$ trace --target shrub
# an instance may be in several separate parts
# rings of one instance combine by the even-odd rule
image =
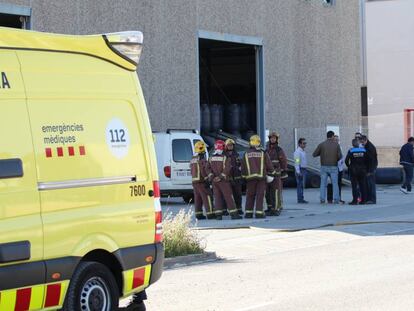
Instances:
[[[170,213],[166,214],[163,220],[164,238],[165,257],[171,257],[182,256],[192,254],[199,254],[203,253],[205,247],[202,243],[196,231],[192,230],[189,225],[190,225],[192,214],[191,210],[187,212],[183,208],[174,216]]]

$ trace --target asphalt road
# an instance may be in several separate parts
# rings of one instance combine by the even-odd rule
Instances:
[[[198,222],[194,224],[207,246],[207,250],[214,251],[223,259],[216,262],[174,269],[165,271],[160,281],[147,290],[149,298],[147,305],[149,311],[221,310],[227,311],[303,310],[414,310],[414,196],[400,194],[397,187],[383,187],[379,189],[378,205],[354,207],[349,206],[319,205],[316,190],[308,190],[307,197],[312,202],[307,206],[294,204],[294,190],[288,190],[285,194],[286,209],[281,217],[255,221]],[[172,209],[189,208],[178,204],[163,207]],[[344,197],[350,196],[349,189],[345,189]],[[319,229],[304,230],[310,227]]]

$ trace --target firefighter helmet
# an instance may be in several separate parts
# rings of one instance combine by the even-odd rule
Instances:
[[[195,144],[195,152],[198,153],[204,153],[206,150],[206,144],[202,141],[197,141]]]
[[[225,142],[222,140],[216,140],[215,144],[214,145],[214,149],[216,150],[220,150],[224,151],[225,147]]]
[[[235,141],[234,140],[229,138],[229,139],[226,140],[225,143],[226,146],[231,145],[229,144],[235,145]]]
[[[261,140],[259,136],[257,135],[252,135],[250,138],[250,146],[255,147],[259,147],[261,143]]]
[[[280,134],[274,131],[270,133],[268,137],[270,139],[271,137],[275,137],[278,141],[279,140]]]

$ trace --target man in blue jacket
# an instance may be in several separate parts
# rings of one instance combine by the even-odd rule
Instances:
[[[411,193],[412,188],[411,184],[413,177],[414,155],[414,150],[413,152],[414,144],[414,137],[410,137],[407,143],[402,146],[399,153],[400,155],[400,163],[403,167],[405,174],[405,180],[403,184],[400,189],[402,192],[406,194]]]

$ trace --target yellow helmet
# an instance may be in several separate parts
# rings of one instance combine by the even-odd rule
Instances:
[[[202,141],[197,141],[194,146],[195,146],[195,152],[198,153],[204,153],[206,150],[206,144]]]
[[[250,138],[250,146],[255,147],[259,147],[261,143],[261,140],[259,136],[257,135],[252,135]]]
[[[235,145],[235,141],[234,140],[229,138],[229,140],[228,138],[225,142],[226,147],[227,146],[231,144]]]

